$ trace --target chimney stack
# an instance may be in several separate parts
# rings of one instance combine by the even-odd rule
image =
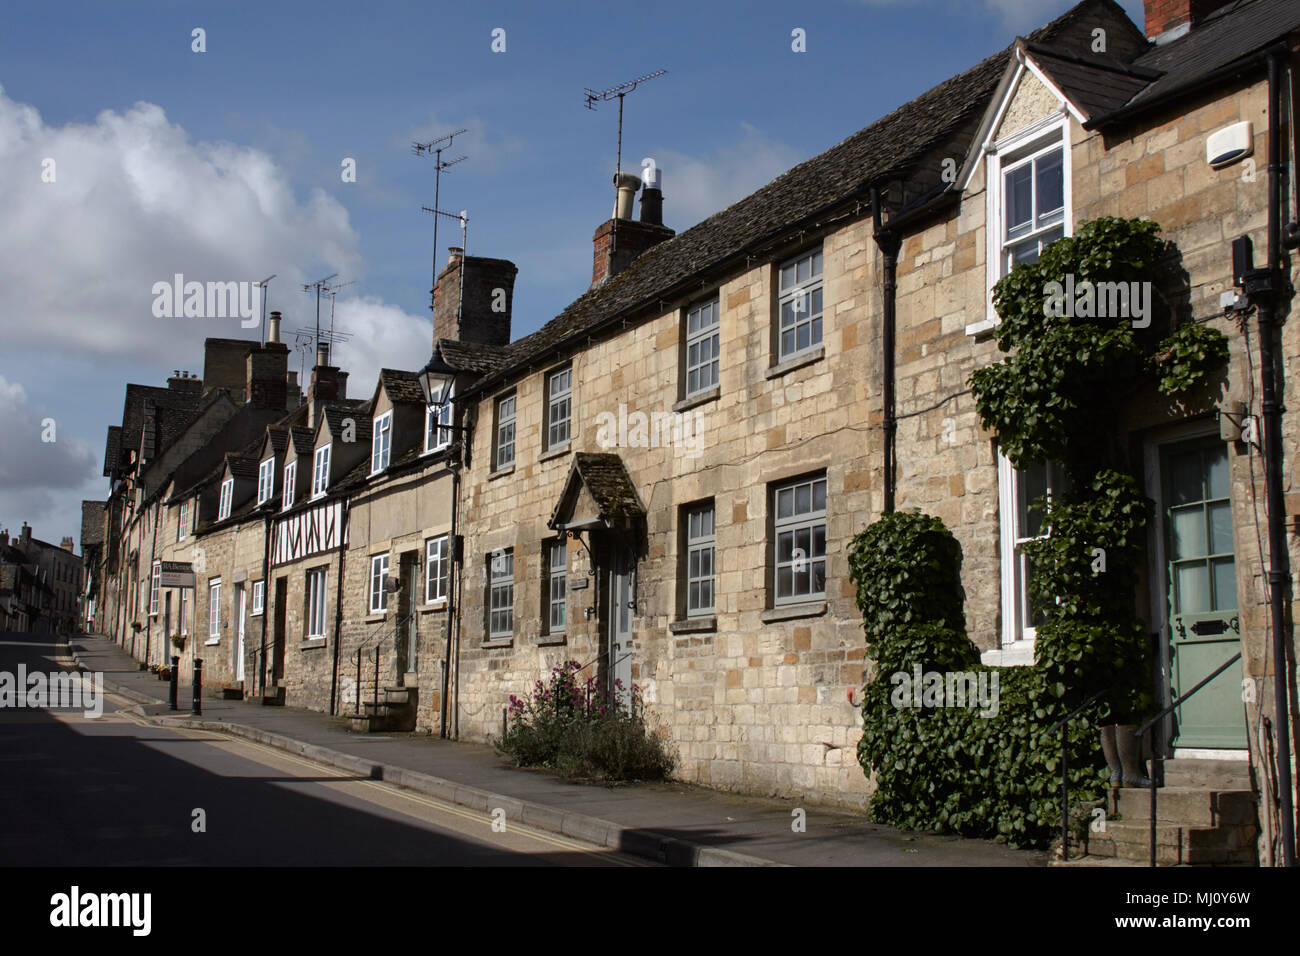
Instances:
[[[617,174],[613,179],[618,191],[613,217],[598,228],[593,237],[593,274],[591,289],[596,287],[619,273],[646,250],[675,235],[675,231],[662,225],[662,193],[660,187],[660,170],[656,167],[648,167],[646,187],[642,197],[642,213],[640,222],[632,219],[634,197],[642,182],[637,176],[626,172]]]
[[[289,348],[277,340],[272,340],[261,346],[255,346],[248,354],[246,361],[245,390],[248,404],[256,408],[284,410],[290,409],[287,375]]]
[[[329,343],[320,341],[317,352],[317,365],[313,368],[308,398],[309,404],[309,426],[314,429],[318,424],[323,406],[328,403],[346,399],[346,387],[348,374],[329,364]]]
[[[518,268],[509,260],[465,255],[461,247],[450,247],[447,265],[439,275],[434,297],[433,340],[444,339],[504,347],[510,342],[513,290]]]
[[[65,536],[62,540],[60,546],[62,549],[75,554],[75,546],[74,539],[69,536]]]
[[[1145,0],[1145,35],[1158,44],[1167,43],[1184,35],[1211,14],[1232,0]]]
[[[19,542],[19,548],[25,552],[30,545],[32,534],[32,530],[28,523],[24,521],[21,530]]]

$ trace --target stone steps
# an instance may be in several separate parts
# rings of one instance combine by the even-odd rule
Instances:
[[[1214,827],[1218,825],[1253,825],[1256,821],[1257,796],[1253,791],[1246,789],[1221,790],[1186,786],[1168,786],[1157,789],[1157,822],[1194,827]],[[1121,788],[1118,793],[1112,819],[1116,817],[1129,822],[1145,822],[1150,820],[1150,790],[1143,788]]]
[[[1163,765],[1163,783],[1166,788],[1205,788],[1222,791],[1254,790],[1249,761],[1243,760],[1227,760],[1176,758],[1165,761]]]
[[[1157,794],[1156,865],[1257,865],[1257,795],[1251,790],[1175,786],[1160,788]],[[1107,818],[1105,832],[1088,832],[1087,849],[1088,856],[1150,863],[1150,790],[1143,788],[1122,788],[1117,794],[1113,813]]]

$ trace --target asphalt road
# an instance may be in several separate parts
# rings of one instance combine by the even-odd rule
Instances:
[[[97,719],[78,711],[0,706],[0,866],[316,866],[413,865],[492,866],[646,866],[645,861],[501,819],[478,813],[223,734],[158,728],[127,710],[131,702],[107,696]],[[48,635],[0,633],[0,674],[16,674],[21,663],[29,674],[75,669]]]

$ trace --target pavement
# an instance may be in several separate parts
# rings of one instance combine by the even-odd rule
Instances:
[[[425,734],[360,734],[349,731],[346,721],[294,707],[265,707],[256,701],[230,701],[204,696],[201,717],[190,716],[191,687],[180,687],[178,713],[167,708],[168,685],[146,671],[119,645],[101,636],[75,635],[70,638],[71,654],[84,671],[103,673],[106,690],[133,702],[132,710],[158,724],[224,732],[481,812],[504,810],[507,819],[671,866],[1047,866],[1047,853],[1011,849],[991,841],[900,830],[872,823],[861,815],[792,799],[780,800],[721,792],[680,782],[597,785],[573,782],[545,772],[517,768],[488,745],[445,740]],[[805,830],[794,831],[795,810],[804,810]]]

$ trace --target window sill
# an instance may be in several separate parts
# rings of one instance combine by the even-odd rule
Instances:
[[[790,357],[767,369],[764,374],[765,378],[769,380],[786,374],[791,371],[822,360],[825,354],[824,345],[819,345],[814,348]]]
[[[514,463],[509,464],[511,465],[489,472],[487,477],[489,481],[509,475],[513,473],[515,469]]]
[[[982,336],[997,328],[999,324],[996,318],[986,318],[986,319],[967,325],[964,332],[969,336]]]
[[[540,635],[536,643],[537,646],[557,646],[567,644],[567,633],[559,633],[557,634]]]
[[[538,461],[545,461],[560,457],[569,453],[571,446],[571,442],[566,442],[562,445],[559,445],[545,452],[539,456]]]
[[[1000,648],[981,652],[981,663],[988,666],[1029,666],[1035,664],[1035,656],[1034,643],[1028,640],[1022,640]]]
[[[760,618],[763,623],[771,623],[796,619],[814,617],[824,615],[827,610],[827,601],[822,601],[779,606],[762,612]]]
[[[318,638],[313,638],[302,641],[299,646],[299,650],[307,650],[323,648],[326,646],[327,642],[323,636]]]
[[[443,598],[423,605],[418,608],[419,612],[423,614],[446,610],[448,605],[447,599]]]
[[[485,641],[479,646],[485,649],[508,648],[513,646],[513,637],[509,638],[496,638]]]
[[[204,646],[212,646],[220,644],[220,637],[215,638],[209,638],[204,642]]]
[[[366,616],[362,621],[367,624],[380,622],[386,620],[388,615],[386,611],[382,612],[374,612]]]
[[[716,400],[720,399],[720,386],[713,387],[682,399],[674,404],[672,410],[679,413]]]
[[[715,632],[717,628],[716,616],[701,617],[669,622],[669,631],[673,633],[692,633]]]

